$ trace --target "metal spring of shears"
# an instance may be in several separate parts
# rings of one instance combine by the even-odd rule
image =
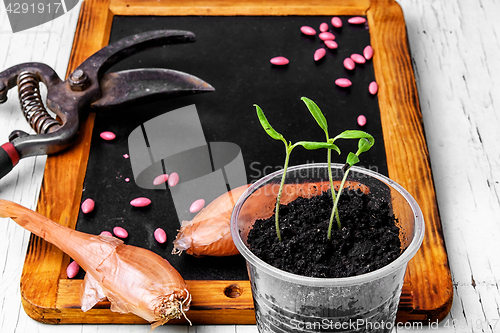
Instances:
[[[17,79],[17,83],[20,103],[24,115],[29,124],[38,134],[47,133],[52,126],[56,125],[60,126],[61,124],[48,113],[42,101],[39,86],[40,79],[37,74],[25,71],[20,73]]]

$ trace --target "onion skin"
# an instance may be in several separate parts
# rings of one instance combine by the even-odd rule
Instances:
[[[152,329],[164,324],[170,320],[182,318],[189,309],[191,298],[188,288],[183,278],[165,259],[149,250],[124,244],[121,240],[114,237],[86,234],[61,225],[31,210],[10,201],[0,200],[0,217],[9,217],[24,228],[58,247],[76,261],[86,272],[85,279],[80,291],[81,307],[83,311],[87,311],[98,302],[107,298],[111,304],[111,311],[123,313],[133,313],[152,323]]]
[[[230,221],[232,212],[237,200],[250,185],[244,185],[223,194],[213,201],[203,209],[190,221],[183,221],[178,234],[174,242],[173,254],[179,254],[185,252],[196,257],[211,256],[228,256],[240,254],[233,242],[230,231]],[[265,186],[252,194],[252,206],[247,202],[245,212],[240,212],[240,218],[265,219],[273,215],[275,207],[275,200],[269,200],[268,196],[273,195],[276,199],[279,189],[279,183]],[[330,189],[330,185],[328,181],[322,182],[298,184],[286,184],[283,189],[281,200],[281,204],[288,204],[300,196],[308,198]],[[347,181],[345,187],[353,189],[361,189],[365,194],[370,190],[365,186],[355,182]],[[334,186],[337,191],[341,181],[335,181]]]

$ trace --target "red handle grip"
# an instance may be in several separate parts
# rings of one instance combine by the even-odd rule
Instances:
[[[0,178],[1,178],[11,171],[14,166],[18,164],[20,158],[18,153],[12,143],[8,142],[0,146]]]

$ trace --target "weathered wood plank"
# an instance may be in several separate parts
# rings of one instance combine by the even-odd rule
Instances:
[[[500,329],[498,305],[500,297],[498,282],[500,275],[499,243],[500,229],[497,218],[500,211],[498,196],[499,190],[500,163],[498,133],[500,96],[498,96],[500,68],[495,58],[499,51],[500,27],[495,23],[500,13],[500,7],[494,1],[438,2],[431,5],[415,0],[405,1],[400,2],[404,10],[424,122],[426,131],[444,234],[454,283],[455,297],[451,311],[440,326],[439,332],[496,332]]]

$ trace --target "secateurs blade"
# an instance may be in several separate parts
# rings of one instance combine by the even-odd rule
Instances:
[[[17,85],[22,110],[27,121],[37,134],[31,134],[18,130],[11,132],[8,142],[0,146],[0,178],[6,175],[22,158],[36,155],[57,153],[71,146],[77,138],[81,120],[89,109],[98,111],[149,98],[168,98],[190,94],[215,91],[211,85],[190,74],[168,69],[138,69],[109,73],[105,72],[115,64],[134,54],[149,48],[164,45],[194,42],[196,37],[190,31],[164,30],[147,32],[130,36],[120,40],[101,49],[86,60],[71,73],[66,81],[62,81],[52,68],[42,63],[25,63],[14,66],[0,73],[0,104],[7,100],[7,91]],[[40,80],[47,86],[46,106],[58,116],[54,119],[48,112],[41,98],[39,87]]]

